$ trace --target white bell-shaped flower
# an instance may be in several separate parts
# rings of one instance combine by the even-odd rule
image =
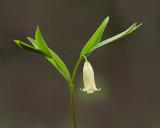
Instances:
[[[95,84],[94,73],[93,69],[91,65],[87,60],[86,58],[84,59],[87,61],[85,61],[83,69],[83,76],[84,88],[82,89],[81,90],[88,93],[92,93],[96,91],[100,91],[102,89],[97,89]]]

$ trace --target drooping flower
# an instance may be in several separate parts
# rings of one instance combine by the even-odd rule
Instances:
[[[96,91],[100,91],[102,89],[97,89],[96,86],[94,76],[94,72],[92,67],[90,63],[91,62],[88,62],[86,58],[84,59],[87,61],[85,61],[83,69],[83,76],[84,88],[82,89],[81,90],[88,93],[92,93]]]

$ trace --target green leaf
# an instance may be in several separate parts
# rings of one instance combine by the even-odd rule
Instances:
[[[33,52],[36,53],[38,53],[44,55],[46,54],[41,51],[37,49],[32,46],[25,43],[19,40],[14,40],[15,43],[20,47]]]
[[[70,82],[71,82],[71,77],[69,71],[66,66],[60,58],[55,52],[50,49],[49,50],[52,58],[46,57],[46,58],[58,71],[62,74],[64,78]]]
[[[69,72],[66,66],[60,58],[55,52],[48,48],[48,47],[44,40],[40,31],[39,27],[37,27],[36,34],[35,33],[36,39],[36,40],[32,38],[28,37],[27,38],[32,44],[33,46],[27,44],[19,40],[15,40],[16,44],[21,47],[30,51],[38,53],[44,55],[44,56],[63,76],[67,81],[71,82],[71,77]]]
[[[46,59],[60,72],[63,76],[63,77],[69,81],[71,80],[70,74],[66,66],[57,54],[52,50],[48,48],[50,53],[51,57],[47,57],[46,55]],[[28,40],[36,47],[37,47],[36,42],[33,38],[27,37]]]
[[[34,47],[38,49],[36,42],[36,40],[32,39],[34,38],[28,37],[26,38],[31,42]]]
[[[66,80],[71,81],[70,73],[69,72],[66,66],[60,58],[55,52],[48,48],[47,44],[46,44],[44,39],[43,38],[41,33],[39,27],[37,27],[36,34],[35,39],[36,37],[36,42],[32,40],[34,39],[29,38],[29,39],[32,43],[32,44],[37,46],[39,50],[40,49],[44,51],[46,52],[44,53],[48,53],[48,56],[45,58],[53,65],[54,65],[57,70],[63,75]]]
[[[32,44],[36,45],[37,48],[46,53],[47,57],[51,57],[48,46],[47,45],[40,31],[40,29],[37,25],[37,29],[35,34],[35,38],[36,42]]]
[[[97,30],[86,44],[83,49],[82,48],[81,55],[80,54],[81,58],[83,56],[87,56],[91,50],[92,49],[100,42],[102,35],[108,23],[109,19],[109,17],[106,17]]]
[[[128,28],[128,29],[121,33],[117,35],[103,41],[97,44],[92,50],[93,51],[98,48],[105,45],[117,40],[122,38],[130,34],[142,25],[142,23],[138,25],[136,24],[138,23],[134,23],[133,25]]]

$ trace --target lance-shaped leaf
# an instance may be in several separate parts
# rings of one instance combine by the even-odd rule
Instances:
[[[57,54],[52,50],[48,48],[49,52],[51,56],[52,57],[45,56],[46,59],[58,70],[61,74],[61,76],[62,74],[64,78],[69,81],[71,80],[70,74],[66,66]],[[36,42],[37,41],[32,38],[28,37],[26,38],[36,47],[37,47]]]
[[[27,50],[37,53],[44,55],[45,58],[56,68],[65,79],[69,82],[71,82],[71,77],[69,72],[66,66],[60,58],[55,52],[48,48],[48,47],[45,42],[45,41],[42,36],[40,32],[39,27],[38,30],[36,32],[36,39],[38,40],[32,39],[34,38],[27,37],[27,39],[31,42],[33,46],[27,44],[19,40],[15,40],[16,44],[21,47]],[[47,47],[48,55],[47,52],[43,49],[46,49]],[[41,46],[42,45],[44,46]]]
[[[82,50],[80,56],[82,57],[83,56],[87,56],[91,50],[92,49],[100,42],[102,35],[106,27],[109,20],[109,17],[106,17],[99,27],[90,39],[86,44]]]
[[[142,23],[138,25],[136,24],[138,23],[134,23],[133,25],[128,28],[128,29],[121,33],[117,35],[103,41],[97,44],[91,51],[93,51],[98,48],[105,45],[113,42],[126,36],[130,34],[142,25]]]
[[[30,51],[36,53],[44,55],[47,55],[42,51],[40,50],[35,48],[32,46],[27,44],[22,41],[18,40],[14,40],[15,43],[20,47]]]
[[[37,27],[35,35],[35,40],[36,40],[35,44],[37,48],[44,52],[45,52],[48,57],[51,57],[48,47],[40,31],[40,29],[37,25]]]
[[[45,58],[60,72],[64,77],[64,78],[70,82],[71,82],[71,77],[69,72],[66,66],[60,58],[55,52],[50,49],[49,49],[51,56],[51,58],[47,57]]]

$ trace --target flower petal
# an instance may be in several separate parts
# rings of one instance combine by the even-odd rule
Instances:
[[[85,57],[86,60],[84,64],[83,71],[83,76],[84,88],[82,89],[81,90],[88,93],[92,93],[96,91],[100,91],[102,89],[97,89],[96,86],[94,76],[94,71],[91,64],[88,62],[86,58]]]

